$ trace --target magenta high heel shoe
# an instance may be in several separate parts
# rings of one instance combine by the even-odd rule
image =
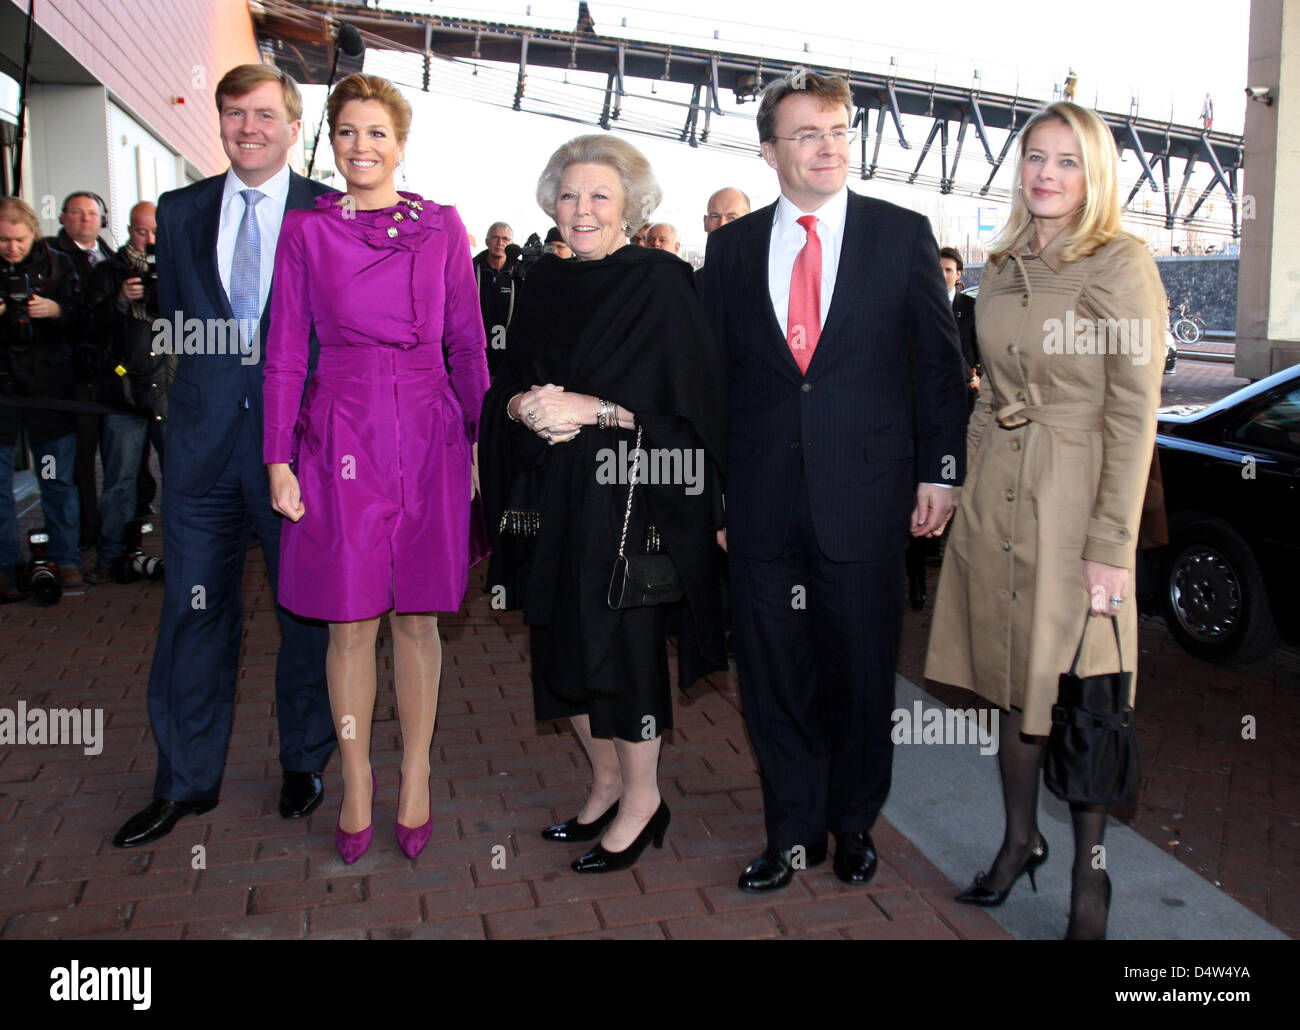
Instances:
[[[341,830],[341,817],[343,800],[340,801],[340,820],[336,825],[334,833],[336,846],[345,864],[352,865],[368,850],[373,836],[373,821],[374,799],[377,789],[377,778],[372,768],[372,819],[370,824],[361,831],[354,833]]]
[[[424,825],[414,828],[407,827],[399,822],[395,822],[396,839],[402,851],[409,859],[415,859],[427,844],[431,837],[433,828],[432,809],[432,791],[430,783],[429,790],[429,817]],[[399,796],[401,788],[401,776],[399,772]]]

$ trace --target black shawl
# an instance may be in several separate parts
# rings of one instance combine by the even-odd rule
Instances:
[[[634,413],[643,431],[642,451],[692,452],[698,483],[649,483],[643,466],[628,534],[628,553],[642,551],[648,514],[685,584],[679,624],[679,684],[684,688],[709,672],[726,667],[719,593],[720,557],[714,533],[723,523],[720,470],[724,467],[723,386],[719,356],[687,262],[665,252],[627,246],[598,261],[564,261],[548,255],[534,265],[520,289],[507,337],[504,370],[485,398],[480,428],[480,464],[486,514],[493,552],[487,583],[497,605],[522,609],[529,626],[548,626],[559,576],[576,577],[587,670],[600,666],[622,614],[607,607],[606,593],[617,550],[627,498],[627,467],[614,483],[607,482],[614,456],[633,453],[636,431],[585,426],[573,441],[552,446],[505,414],[510,397],[535,385],[554,383],[570,391],[613,401]],[[503,530],[503,513],[516,527],[538,516],[533,537]]]

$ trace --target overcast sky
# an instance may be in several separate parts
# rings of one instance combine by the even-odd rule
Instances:
[[[1048,100],[1071,66],[1078,75],[1077,101],[1124,113],[1136,94],[1142,116],[1195,124],[1207,92],[1214,96],[1215,128],[1240,133],[1244,119],[1249,0],[1149,2],[1094,0],[1085,6],[1011,0],[958,3],[948,0],[906,3],[745,0],[659,0],[655,11],[629,4],[591,2],[596,33],[734,51],[868,71],[885,71],[894,57],[900,76],[967,84],[978,70],[983,89]],[[511,111],[516,67],[480,64],[477,70],[434,62],[435,92],[406,89],[416,111],[407,150],[406,188],[457,207],[481,245],[488,223],[502,218],[514,225],[517,240],[548,225],[534,198],[536,179],[552,150],[576,134],[600,130],[571,121]],[[708,195],[723,184],[741,187],[760,205],[775,199],[775,175],[758,156],[739,155],[633,134],[625,136],[649,157],[666,195],[656,218],[675,223],[688,243],[703,243],[702,217]],[[478,5],[408,3],[388,6],[565,30],[573,29],[578,6],[574,0],[488,0]],[[852,177],[850,188],[923,211],[950,237],[974,236],[976,201]],[[600,110],[604,79],[552,72],[536,68],[529,71],[527,104],[551,96],[589,116]],[[664,102],[689,100],[689,88],[659,82],[651,99],[648,83],[629,80],[627,90],[649,98],[624,100],[625,118],[679,123],[685,112]],[[724,117],[712,120],[715,132],[753,141],[754,103],[737,106],[729,92],[721,94]],[[365,70],[418,86],[420,65],[371,51]],[[972,132],[962,156],[960,179],[983,181],[989,168]],[[930,126],[925,118],[904,121],[914,160]],[[308,90],[310,137],[323,88]],[[1131,155],[1121,168],[1121,178],[1132,182],[1139,170]],[[896,146],[883,156],[897,167],[907,159]],[[937,153],[932,153],[924,170],[938,175]],[[333,165],[327,144],[317,164]],[[469,101],[467,96],[488,98],[499,107]],[[1154,241],[1156,230],[1137,229]]]

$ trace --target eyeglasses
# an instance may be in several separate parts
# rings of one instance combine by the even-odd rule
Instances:
[[[837,147],[852,143],[858,135],[856,130],[846,130],[840,129],[827,132],[806,132],[790,137],[773,136],[772,139],[784,140],[794,142],[799,148],[810,148],[819,145],[824,138],[829,138],[832,144]]]
[[[711,222],[720,221],[732,221],[741,216],[728,213],[729,214],[716,214],[710,213],[705,216],[707,221]]]

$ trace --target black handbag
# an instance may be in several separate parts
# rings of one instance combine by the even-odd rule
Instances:
[[[1048,789],[1063,801],[1104,806],[1123,805],[1131,801],[1140,785],[1141,771],[1133,714],[1133,671],[1124,672],[1117,619],[1110,615],[1119,658],[1119,672],[1080,677],[1076,671],[1088,625],[1087,620],[1069,672],[1059,675],[1058,702],[1052,707],[1052,725],[1045,755],[1044,781]]]
[[[634,489],[637,481],[641,451],[642,429],[638,428],[626,507],[619,547],[608,587],[607,602],[611,609],[617,610],[673,603],[682,597],[683,585],[671,557],[664,553],[626,555],[625,550]]]

